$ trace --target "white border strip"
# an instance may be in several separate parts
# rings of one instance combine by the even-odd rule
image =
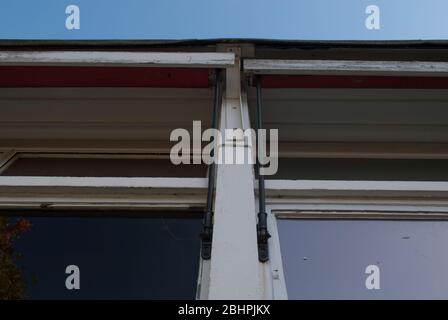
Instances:
[[[448,192],[448,182],[404,181],[352,181],[330,180],[266,180],[266,188],[272,190],[317,190],[340,191],[407,191],[435,191],[433,192],[441,191]]]
[[[73,187],[112,188],[168,188],[207,189],[207,178],[137,178],[115,177],[36,177],[4,176],[0,178],[0,188],[5,187]]]
[[[17,66],[32,65],[61,66],[59,65],[74,66],[90,65],[101,66],[125,66],[148,67],[163,67],[216,68],[225,68],[233,66],[235,62],[235,54],[230,52],[217,53],[213,52],[209,53],[158,52],[124,52],[84,51],[0,51],[0,65],[13,65]]]
[[[442,62],[406,61],[370,61],[348,60],[283,60],[261,59],[248,59],[244,61],[244,71],[259,74],[287,74],[310,75],[318,74],[337,75],[382,75],[417,76],[448,76],[448,62]]]

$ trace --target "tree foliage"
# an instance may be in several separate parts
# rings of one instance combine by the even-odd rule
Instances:
[[[31,223],[25,219],[13,219],[4,217],[0,217],[0,300],[18,300],[24,298],[26,286],[22,271],[16,262],[20,255],[14,249],[14,241],[18,239],[22,234],[31,228]]]

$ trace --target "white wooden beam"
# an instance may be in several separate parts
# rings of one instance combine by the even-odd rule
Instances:
[[[448,195],[448,182],[404,181],[349,181],[327,180],[266,180],[267,195],[271,197],[349,197],[354,198],[358,197],[379,198],[398,198],[403,197],[425,199],[445,199]]]
[[[174,188],[207,189],[207,178],[142,178],[138,177],[134,178],[120,177],[35,177],[28,177],[4,176],[0,178],[0,187],[69,187],[104,188],[160,188],[158,189]]]
[[[200,207],[205,205],[205,199],[207,187],[207,178],[133,178],[111,177],[18,177],[0,176],[0,208],[49,208],[63,208],[70,209],[94,207],[104,209],[136,209]]]
[[[330,75],[385,75],[408,76],[439,76],[441,77],[448,76],[448,62],[403,61],[369,61],[347,60],[282,60],[260,59],[248,59],[244,61],[244,71],[256,74],[285,74],[308,75],[317,75],[321,74]]]
[[[265,291],[266,287],[263,275],[263,266],[258,260],[256,225],[256,213],[254,189],[254,177],[252,165],[247,164],[218,164],[217,172],[215,206],[212,251],[210,269],[209,284],[206,299],[261,299],[266,298]],[[250,127],[248,106],[247,101],[239,88],[240,74],[239,58],[233,68],[227,69],[226,78],[232,80],[236,86],[227,86],[221,110],[221,130],[238,128],[245,129]],[[235,147],[233,141],[225,141],[219,148],[218,154],[228,154],[227,151],[234,151],[238,148],[250,148],[250,145],[245,145],[244,141],[238,141]]]
[[[290,211],[286,210],[276,212],[275,215],[280,218],[311,219],[358,219],[381,220],[427,220],[431,219],[442,220],[448,220],[448,212],[383,212],[347,211],[332,211],[304,210]]]
[[[147,67],[165,67],[224,68],[231,67],[234,63],[235,55],[230,52],[191,53],[183,52],[119,52],[115,51],[111,52],[103,51],[0,51],[0,65],[9,65],[20,66],[27,65],[64,66],[81,66],[85,65],[106,66],[124,66]]]

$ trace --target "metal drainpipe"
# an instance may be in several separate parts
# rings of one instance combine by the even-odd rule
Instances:
[[[267,226],[267,216],[265,202],[265,184],[264,175],[261,174],[261,168],[264,166],[260,162],[257,154],[256,158],[256,166],[258,170],[259,198],[259,208],[257,230],[258,252],[259,262],[267,262],[269,259],[269,255],[268,240],[271,236],[268,231]],[[261,77],[257,75],[256,79],[257,99],[257,103],[256,114],[257,122],[256,120],[258,130],[263,129],[262,107],[261,84]],[[258,148],[259,144],[257,142],[257,153],[258,153]]]
[[[213,232],[213,203],[214,197],[215,177],[216,173],[214,160],[209,166],[208,188],[207,192],[207,196],[206,211],[204,216],[203,225],[203,230],[200,236],[202,240],[201,249],[201,257],[205,260],[209,260],[211,257],[212,244]],[[222,97],[221,82],[221,72],[219,69],[215,69],[214,103],[212,113],[212,123],[211,128],[217,129],[218,121],[219,109],[221,102]],[[214,148],[212,152],[213,152],[212,156],[214,156]]]

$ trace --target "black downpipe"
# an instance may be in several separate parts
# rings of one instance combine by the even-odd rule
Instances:
[[[215,166],[215,160],[209,166],[209,174],[207,196],[206,211],[204,216],[203,225],[203,230],[200,236],[202,240],[201,249],[201,257],[205,260],[209,260],[211,257],[212,242],[213,234],[213,206],[215,183],[215,177],[216,173]],[[221,80],[220,71],[218,68],[215,72],[214,101],[212,113],[212,123],[211,128],[217,129],[218,122],[219,108],[221,104],[222,93],[221,86]],[[211,155],[214,156],[214,148]]]
[[[267,226],[267,216],[265,204],[265,184],[264,175],[261,174],[261,169],[264,165],[260,163],[258,155],[257,155],[256,160],[257,158],[256,165],[258,173],[259,195],[259,208],[257,230],[258,253],[259,261],[262,262],[267,262],[269,258],[268,240],[271,236],[268,231]],[[258,75],[256,79],[257,99],[256,118],[257,130],[263,129],[263,119],[262,115],[263,111],[262,107],[261,84],[261,79]],[[257,142],[257,154],[258,150],[259,145]]]

